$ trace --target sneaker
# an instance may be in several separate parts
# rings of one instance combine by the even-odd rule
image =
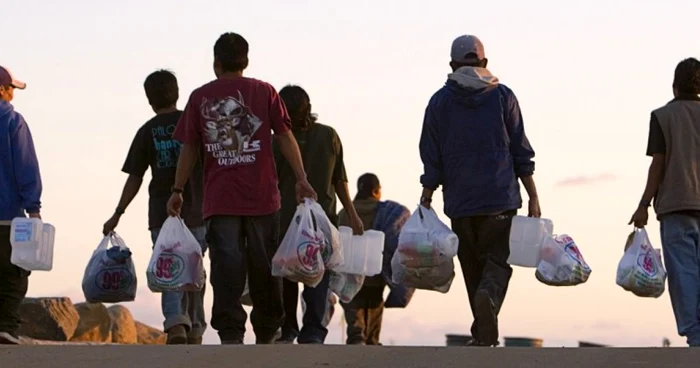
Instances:
[[[221,343],[223,345],[243,345],[243,341],[240,339],[233,339],[231,340],[222,340]]]
[[[486,346],[493,346],[497,344],[499,335],[498,328],[498,321],[493,302],[488,293],[483,290],[479,290],[476,294],[474,301],[475,305],[474,312],[477,325],[477,329],[478,335],[476,339]]]
[[[500,345],[498,341],[496,341],[495,344],[487,344],[480,341],[476,339],[473,339],[468,342],[467,342],[466,346],[471,347],[492,347]]]
[[[184,325],[176,325],[167,330],[167,336],[166,345],[172,345],[187,344],[187,333],[186,329]]]
[[[275,344],[293,344],[296,338],[297,337],[292,334],[288,334],[282,333],[279,338],[275,341]]]
[[[188,337],[187,340],[187,344],[190,345],[202,345],[202,337],[192,338]]]
[[[0,332],[0,345],[17,345],[21,344],[19,338],[15,335],[11,333],[7,332]]]
[[[270,336],[265,336],[257,337],[256,335],[256,344],[260,345],[267,344],[274,344],[281,338],[282,334],[281,329],[278,329],[277,331]]]

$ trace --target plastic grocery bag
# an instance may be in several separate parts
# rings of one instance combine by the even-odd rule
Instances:
[[[206,279],[201,246],[194,236],[189,230],[182,219],[178,217],[169,217],[162,226],[147,269],[147,279],[149,289],[154,292],[175,291],[196,291],[201,290],[205,283]]]
[[[552,286],[573,286],[584,283],[587,281],[591,273],[591,269],[584,259],[579,249],[571,237],[567,235],[551,236],[547,235],[540,253],[540,259],[535,272],[535,277],[542,283]]]
[[[92,255],[85,270],[82,282],[82,288],[86,301],[92,303],[116,303],[134,301],[136,296],[137,286],[137,279],[131,252],[122,239],[116,233],[112,232],[102,240]]]
[[[334,292],[343,303],[350,303],[359,292],[363,285],[365,280],[365,276],[361,275],[342,273],[330,271],[329,280],[329,284],[330,290]]]
[[[317,227],[324,235],[324,245],[321,250],[321,255],[324,262],[325,268],[331,270],[343,265],[344,262],[340,239],[340,234],[337,228],[333,225],[323,209],[317,202],[311,199],[305,199],[305,204],[310,207],[312,217]]]
[[[445,293],[449,290],[452,281],[455,276],[453,258],[457,254],[459,243],[457,236],[438,217],[434,210],[420,206],[407,221],[399,235],[398,247],[391,260],[392,274],[392,281],[398,284],[419,289],[433,290]]]
[[[321,253],[321,249],[325,246],[325,234],[314,224],[311,207],[308,201],[298,205],[295,215],[277,251],[272,260],[272,272],[273,276],[281,277],[313,287],[317,286],[321,281],[324,275],[325,269]]]
[[[665,292],[665,283],[667,274],[663,265],[661,255],[659,250],[653,248],[645,229],[635,229],[633,235],[631,244],[627,244],[625,252],[619,263],[617,271],[616,283],[624,289],[640,297],[649,297],[658,298]]]
[[[323,319],[321,323],[323,327],[327,327],[329,324],[334,314],[335,310],[335,306],[337,303],[337,298],[330,289],[327,294],[327,300],[326,307]],[[301,300],[301,304],[302,314],[305,314],[306,310],[306,304],[303,297]]]

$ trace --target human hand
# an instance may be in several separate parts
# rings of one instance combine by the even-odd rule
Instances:
[[[427,209],[431,209],[432,198],[427,197],[425,196],[421,196],[419,204]]]
[[[541,216],[541,211],[539,202],[538,198],[532,198],[529,200],[528,209],[528,217],[540,218]]]
[[[297,203],[303,203],[305,198],[309,198],[315,201],[317,200],[317,195],[316,193],[306,178],[301,180],[298,180],[295,187]]]
[[[183,198],[181,193],[172,193],[167,205],[167,211],[170,217],[171,216],[179,216],[181,211],[181,209],[183,202]]]
[[[41,214],[38,212],[34,213],[30,213],[28,214],[30,218],[34,218],[41,219]]]
[[[118,224],[121,216],[115,213],[103,226],[103,235],[107,236],[109,234],[114,231]]]
[[[349,216],[349,220],[350,226],[353,230],[353,234],[356,235],[363,235],[364,231],[364,226],[358,214],[355,212],[354,214]]]
[[[628,225],[633,223],[636,228],[643,228],[647,225],[649,216],[648,213],[648,208],[643,206],[640,206],[635,212],[632,217]]]

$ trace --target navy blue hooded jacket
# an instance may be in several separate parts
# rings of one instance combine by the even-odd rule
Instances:
[[[37,159],[31,133],[22,115],[16,112],[11,104],[0,100],[0,221],[10,221],[16,217],[26,217],[25,213],[35,213],[40,211],[41,203],[42,183]]]
[[[451,74],[444,87],[433,95],[426,109],[420,144],[420,154],[425,169],[420,181],[425,188],[435,190],[442,184],[444,194],[445,214],[452,219],[470,216],[493,214],[508,210],[519,209],[522,205],[518,178],[532,175],[534,171],[534,152],[525,134],[519,104],[513,92],[494,77],[484,68],[463,67]]]

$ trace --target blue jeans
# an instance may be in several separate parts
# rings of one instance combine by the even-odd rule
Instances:
[[[700,217],[687,214],[676,213],[665,215],[660,218],[661,228],[661,235],[665,264],[667,269],[669,290],[670,295],[679,335],[687,338],[688,345],[700,347]]]
[[[188,339],[194,339],[201,338],[207,327],[204,310],[204,303],[205,285],[200,291],[192,292],[163,292],[161,296],[161,306],[163,314],[165,318],[164,327],[164,331],[178,325],[184,325],[188,333]],[[206,228],[203,226],[189,229],[200,244],[202,248],[203,253],[207,251],[206,236]],[[152,241],[154,246],[160,232],[160,228],[151,230]]]
[[[306,305],[306,310],[302,319],[302,327],[300,331],[297,319],[298,296],[299,290],[299,283],[284,279],[283,284],[283,292],[285,312],[285,321],[282,330],[282,339],[291,342],[296,338],[298,344],[324,344],[329,329],[323,325],[323,320],[325,316],[328,301],[329,279],[329,273],[326,272],[321,282],[315,287],[304,286],[302,297]]]

